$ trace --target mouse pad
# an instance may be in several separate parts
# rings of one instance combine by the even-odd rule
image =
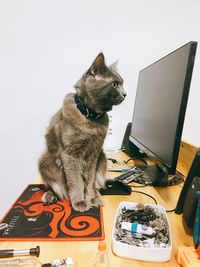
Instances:
[[[32,184],[27,187],[8,212],[1,222],[0,233],[0,241],[57,241],[100,240],[104,239],[103,217],[102,212],[102,207],[96,207],[84,212],[75,211],[68,200],[62,201],[58,201],[54,204],[46,206],[41,202],[41,198],[45,191],[45,186],[42,184]]]

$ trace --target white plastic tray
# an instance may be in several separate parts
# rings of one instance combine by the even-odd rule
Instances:
[[[115,218],[112,233],[112,248],[114,253],[118,256],[127,258],[132,259],[144,261],[160,262],[164,262],[169,260],[171,256],[172,248],[172,244],[171,231],[169,223],[165,209],[160,205],[152,204],[144,204],[144,206],[149,206],[154,209],[156,209],[159,213],[163,215],[166,221],[166,226],[168,227],[169,233],[169,241],[166,247],[139,247],[127,244],[119,241],[115,239],[115,228],[118,215],[121,214],[121,210],[125,207],[129,209],[133,208],[139,204],[140,203],[128,202],[121,202],[119,205]]]

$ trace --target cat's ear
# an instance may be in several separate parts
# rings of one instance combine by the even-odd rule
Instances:
[[[100,74],[104,72],[105,72],[106,68],[107,68],[105,64],[105,59],[103,53],[99,53],[97,57],[95,59],[88,71],[88,74],[92,74],[90,75],[95,76],[96,74]]]
[[[118,73],[118,66],[117,68],[118,61],[119,60],[116,61],[108,67],[109,69],[113,71],[117,71]]]

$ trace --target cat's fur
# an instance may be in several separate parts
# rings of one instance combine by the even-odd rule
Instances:
[[[123,101],[126,95],[123,86],[123,80],[113,66],[107,67],[105,63],[103,53],[100,53],[96,58],[90,68],[75,85],[76,95],[80,96],[85,106],[94,111],[103,115],[100,119],[89,118],[82,114],[78,108],[74,100],[75,94],[70,93],[65,96],[64,102],[62,107],[51,119],[46,135],[46,150],[41,157],[39,161],[39,169],[44,182],[50,190],[44,195],[43,200],[46,204],[52,203],[56,199],[55,194],[61,199],[70,199],[73,208],[78,211],[83,211],[87,210],[93,206],[97,206],[102,204],[100,195],[98,189],[104,186],[105,181],[106,163],[106,157],[102,149],[108,126],[108,118],[107,111],[111,110],[113,105],[118,105]]]

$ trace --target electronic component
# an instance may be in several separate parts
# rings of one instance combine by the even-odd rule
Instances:
[[[128,171],[134,167],[134,165],[114,165],[116,166],[112,166],[108,167],[108,171],[115,172],[117,172]]]
[[[114,180],[122,181],[123,183],[127,184],[133,181],[137,178],[143,175],[143,172],[139,169],[141,168],[139,168],[135,166],[136,167],[134,167],[120,175],[114,178]]]

